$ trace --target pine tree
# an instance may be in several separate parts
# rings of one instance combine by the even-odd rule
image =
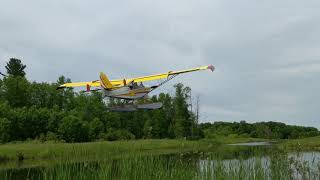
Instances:
[[[8,101],[12,107],[21,107],[29,105],[29,100],[30,92],[29,94],[30,88],[30,84],[26,78],[25,77],[17,76],[9,76],[5,78],[3,84],[3,95],[4,99]]]
[[[1,78],[0,80],[0,101],[4,99],[3,94],[4,93],[3,86],[3,82]]]
[[[26,73],[25,73],[24,69],[26,68],[26,65],[23,65],[20,59],[12,58],[11,57],[9,61],[5,67],[7,71],[7,74],[14,76],[19,76],[24,77]]]

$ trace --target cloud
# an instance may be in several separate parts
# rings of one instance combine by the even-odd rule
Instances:
[[[156,92],[171,92],[173,83],[181,82],[191,87],[194,93],[201,95],[202,121],[211,121],[220,120],[235,121],[246,120],[252,122],[264,120],[275,120],[292,124],[320,126],[316,123],[319,118],[318,108],[319,90],[320,38],[319,34],[320,28],[320,5],[319,1],[311,0],[307,2],[287,0],[281,1],[272,0],[263,2],[214,0],[194,1],[148,1],[144,0],[138,1],[108,1],[80,2],[75,0],[67,1],[46,1],[32,0],[24,2],[12,0],[2,2],[0,9],[0,71],[4,71],[3,64],[11,57],[20,57],[27,66],[27,76],[30,80],[54,82],[62,74],[76,81],[97,79],[100,71],[106,72],[111,78],[121,78],[170,71],[201,65],[213,64],[217,67],[214,73],[202,72],[180,76]]]
[[[296,77],[303,76],[313,76],[318,75],[315,73],[320,73],[320,61],[316,63],[311,63],[296,65],[291,65],[284,67],[280,67],[280,68],[268,71],[266,72],[269,73],[274,73],[278,75],[279,76],[292,76]]]

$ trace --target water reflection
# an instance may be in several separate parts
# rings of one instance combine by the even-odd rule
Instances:
[[[247,176],[243,175],[243,177],[249,177],[255,179],[263,178],[264,179],[319,179],[320,175],[320,152],[291,152],[289,153],[279,149],[274,146],[257,145],[253,146],[253,144],[246,145],[240,144],[242,145],[230,146],[226,147],[219,151],[221,153],[211,152],[213,154],[199,160],[199,168],[201,174],[210,174],[209,179],[216,179],[217,175],[222,171],[224,172],[223,176],[240,174],[247,174]]]

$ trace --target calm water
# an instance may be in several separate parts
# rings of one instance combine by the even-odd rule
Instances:
[[[264,172],[264,176],[271,180],[272,179],[272,165],[282,160],[280,159],[271,157],[274,155],[266,155],[264,156],[246,158],[242,159],[242,158],[236,159],[238,158],[230,159],[218,160],[207,158],[209,159],[199,159],[199,165],[200,171],[203,173],[211,169],[216,169],[216,166],[222,165],[226,169],[227,173],[240,171],[240,168],[244,168],[250,170],[255,170],[251,167],[257,166],[261,167],[262,171]],[[294,152],[296,153],[288,153],[281,158],[288,158],[289,165],[292,171],[292,175],[293,179],[304,180],[302,179],[306,179],[298,169],[304,169],[307,171],[311,172],[312,176],[307,178],[308,179],[320,179],[320,152],[298,152],[300,153]]]
[[[229,144],[229,146],[269,146],[273,145],[269,142],[250,142],[248,143],[243,143]]]
[[[134,180],[143,176],[147,177],[158,173],[158,179],[190,179],[221,179],[218,177],[229,177],[226,179],[237,179],[237,176],[243,177],[239,179],[246,179],[246,173],[248,173],[248,177],[254,177],[254,179],[272,179],[284,177],[288,177],[288,174],[282,173],[282,171],[291,174],[293,179],[320,179],[320,152],[284,152],[269,144],[260,142],[258,143],[249,143],[229,145],[217,148],[215,151],[207,152],[193,152],[181,154],[157,155],[154,156],[150,155],[146,157],[136,157],[114,160],[82,162],[70,163],[36,162],[17,163],[13,161],[11,165],[0,164],[0,179],[29,179],[71,179],[80,179],[95,179],[102,176],[96,174],[101,174],[112,177],[107,179],[125,179],[132,176]],[[82,174],[76,177],[77,173]],[[126,177],[121,175],[126,173]],[[306,171],[310,174],[305,175]]]

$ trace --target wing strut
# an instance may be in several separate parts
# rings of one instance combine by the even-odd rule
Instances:
[[[143,98],[156,89],[168,82],[179,75],[180,74],[176,74],[169,76],[166,80],[162,82],[154,88],[148,93],[143,96]]]

